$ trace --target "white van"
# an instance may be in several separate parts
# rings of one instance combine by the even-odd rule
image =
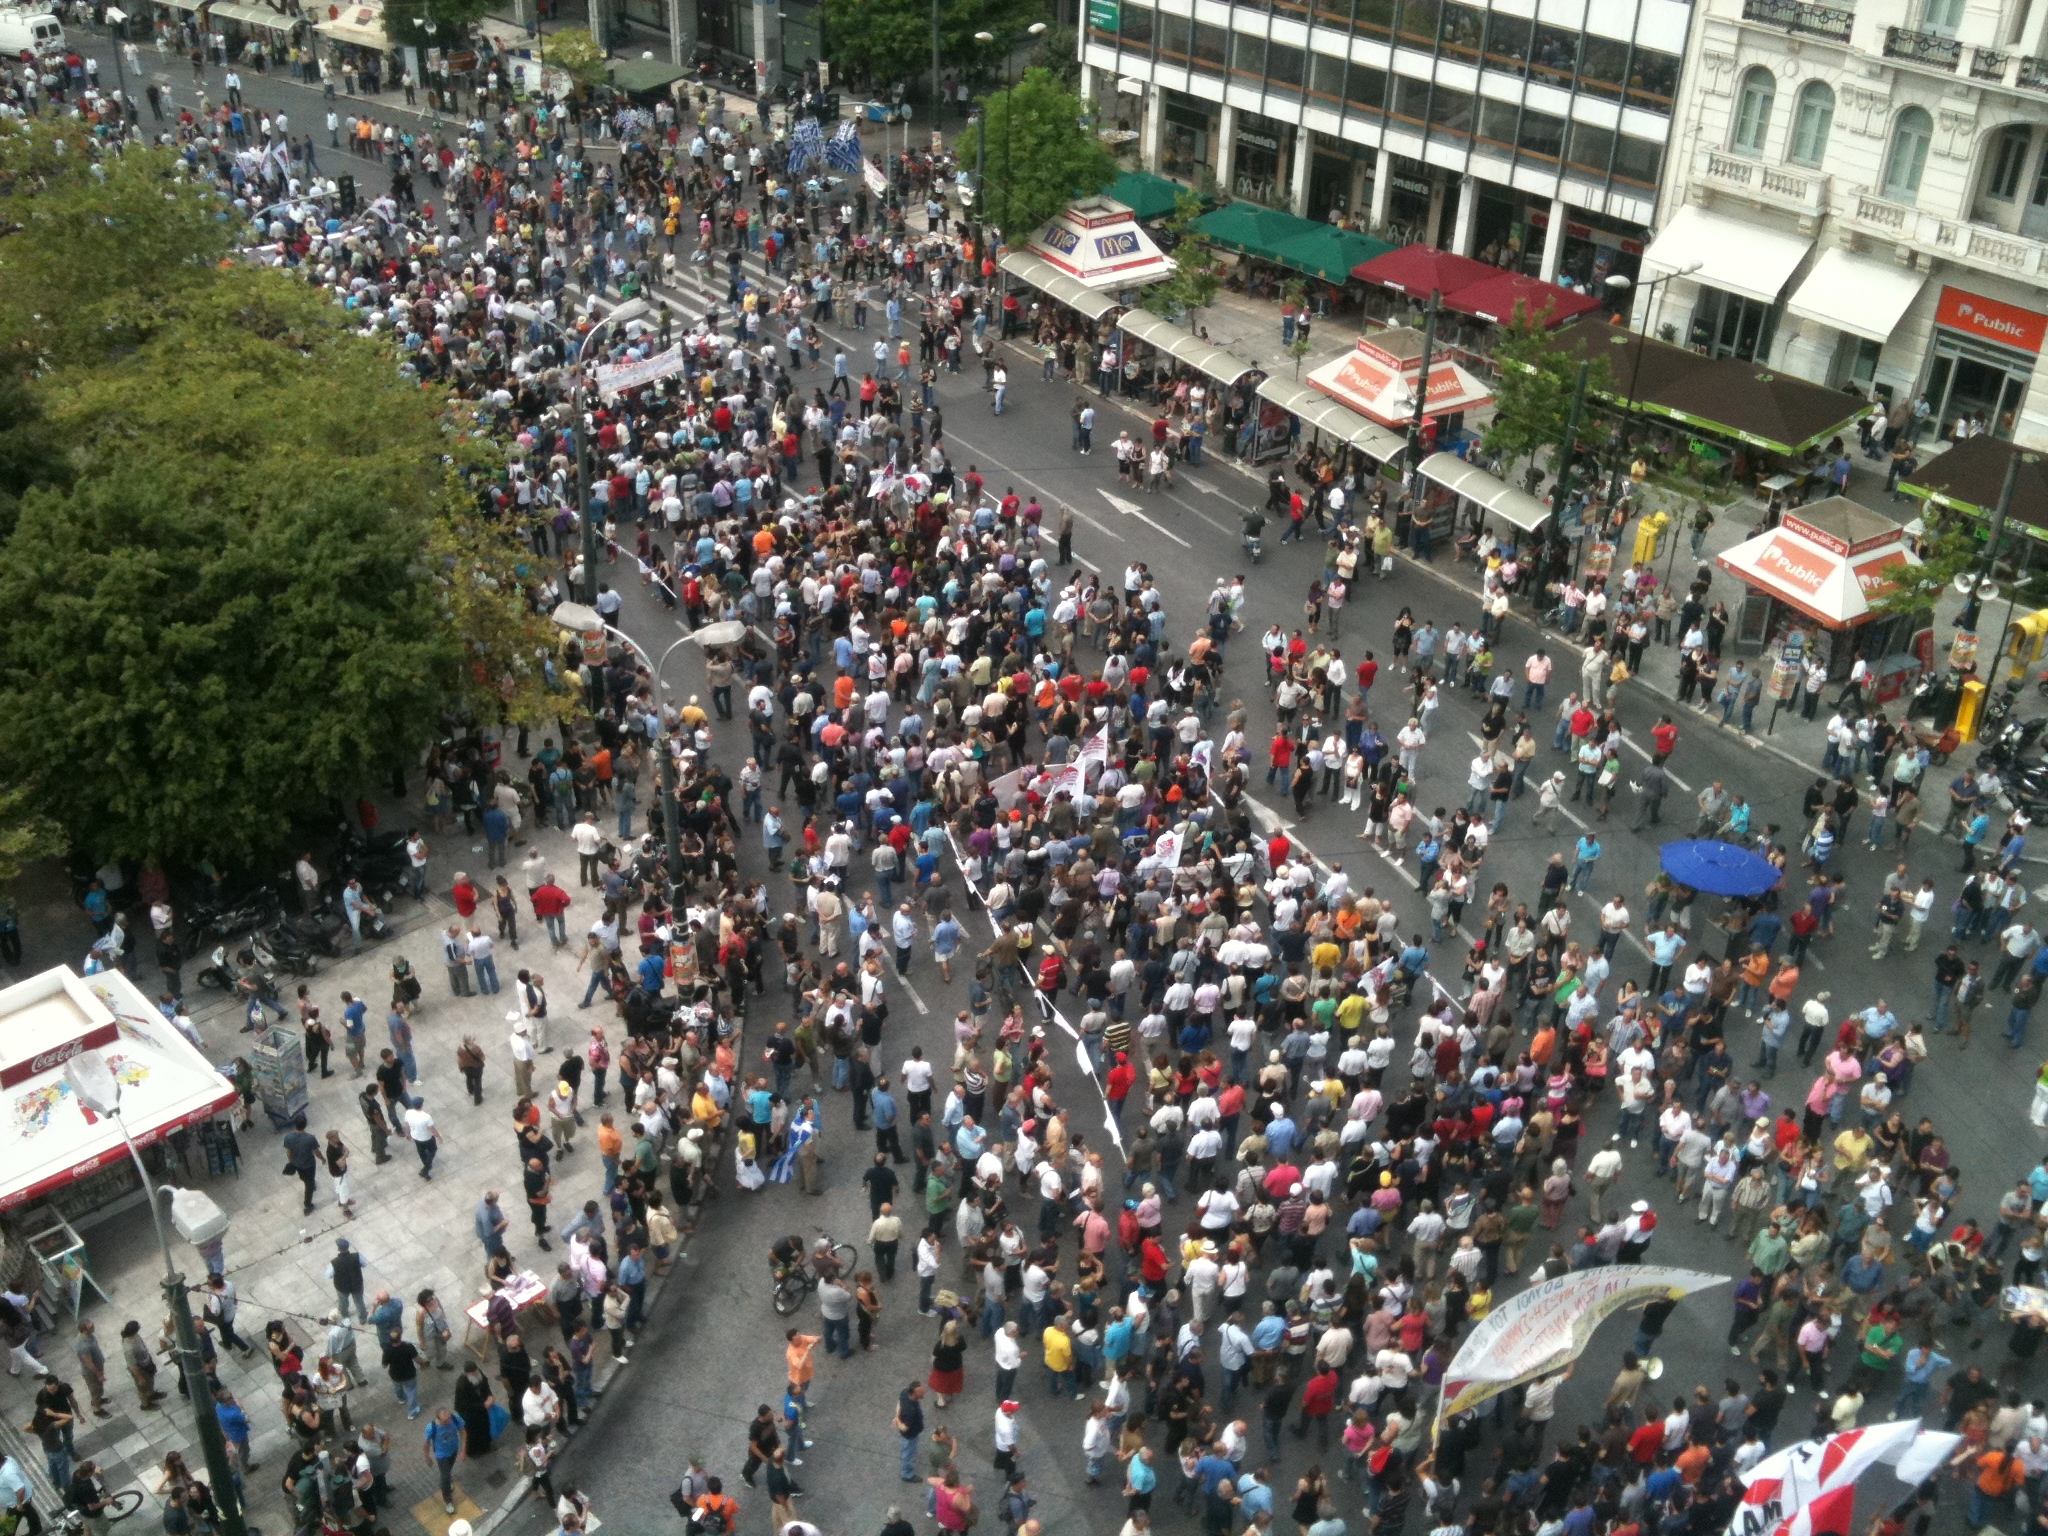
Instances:
[[[65,52],[66,43],[63,27],[54,15],[22,9],[0,9],[0,57],[19,58],[25,51],[40,55]]]

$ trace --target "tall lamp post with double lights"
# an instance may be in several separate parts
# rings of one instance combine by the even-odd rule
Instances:
[[[245,1520],[240,1493],[224,1434],[207,1388],[208,1382],[184,1276],[179,1272],[163,1222],[159,1196],[170,1194],[181,1235],[198,1246],[225,1234],[228,1219],[205,1193],[167,1186],[152,1189],[148,1171],[121,1115],[121,1084],[100,1051],[86,1048],[65,1063],[65,1078],[82,1105],[111,1122],[120,1134],[148,1195],[151,1218],[165,1267],[162,1290],[173,1321],[183,1378],[205,1460],[222,1536],[260,1536]]]
[[[597,599],[597,525],[590,513],[588,482],[588,434],[585,426],[583,364],[584,354],[594,340],[610,326],[624,324],[648,314],[652,308],[645,299],[629,299],[602,314],[569,356],[572,377],[570,405],[576,452],[578,518],[581,525],[585,599],[594,609]],[[545,325],[567,340],[567,330],[558,322],[541,315],[534,306],[521,303],[507,303],[505,312],[523,323]]]
[[[1654,295],[1656,289],[1672,280],[1693,275],[1702,269],[1704,263],[1695,261],[1638,285],[1622,273],[1610,273],[1603,281],[1611,293],[1619,295],[1639,286],[1645,295]],[[1639,373],[1653,307],[1646,307],[1633,346],[1629,383],[1624,406],[1630,414],[1638,414],[1636,392]],[[1618,498],[1625,464],[1618,461],[1609,483],[1607,499],[1610,505]],[[1626,442],[1621,459],[1626,460]]]
[[[986,111],[981,113],[982,128],[977,139],[977,161],[975,185],[977,203],[985,210],[986,203],[984,172],[987,129]],[[1004,80],[1003,95],[1007,98],[1014,89],[1013,65],[1014,48],[1018,39],[1012,38],[1004,43]],[[1003,184],[1006,192],[1009,184],[1010,172],[1009,140],[1010,136],[1009,105],[1006,101],[1005,120],[1005,141],[1002,169]],[[991,31],[980,31],[974,34],[976,40],[986,46],[997,44],[998,38]],[[1047,31],[1047,23],[1037,21],[1025,29],[1025,34],[1035,38]]]

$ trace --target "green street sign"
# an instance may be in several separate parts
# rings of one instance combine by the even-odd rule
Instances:
[[[1114,34],[1120,31],[1121,0],[1088,0],[1087,14],[1089,27]]]

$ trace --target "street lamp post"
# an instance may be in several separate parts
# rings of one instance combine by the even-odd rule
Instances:
[[[588,482],[588,446],[584,418],[585,389],[582,366],[584,351],[608,326],[625,324],[650,312],[651,307],[645,300],[636,298],[617,305],[600,317],[570,355],[572,377],[570,406],[576,451],[577,501],[579,522],[581,526],[585,597],[594,609],[597,598],[597,527],[590,513]],[[567,331],[559,322],[547,320],[532,305],[508,304],[505,312],[521,322],[546,324],[566,338]]]
[[[981,115],[982,128],[977,140],[976,197],[978,206],[986,210],[986,196],[983,169],[985,162],[987,120],[985,110]],[[1010,103],[1005,99],[1004,133],[1005,141],[1002,169],[1003,184],[1007,193],[1010,177]],[[1008,99],[1013,90],[1013,71],[1015,38],[1004,43],[1004,85],[1002,94]],[[1027,36],[1040,37],[1047,29],[1047,23],[1037,21],[1024,30]],[[999,39],[988,30],[975,33],[975,39],[985,45],[994,45]]]
[[[1629,384],[1625,401],[1625,409],[1632,414],[1637,414],[1636,390],[1647,330],[1650,323],[1651,310],[1646,307],[1640,327],[1636,329],[1636,339],[1633,349]],[[1645,294],[1653,294],[1658,287],[1677,278],[1691,275],[1701,270],[1704,263],[1696,260],[1641,285]],[[1604,281],[1609,290],[1616,293],[1626,292],[1636,285],[1624,274],[1612,273]],[[1618,499],[1624,465],[1617,462],[1609,483],[1607,500],[1610,505]],[[1626,457],[1626,439],[1622,457]]]
[[[199,1213],[209,1222],[202,1241],[221,1235],[227,1220],[203,1193],[151,1188],[149,1174],[121,1116],[121,1085],[98,1050],[83,1050],[65,1064],[65,1078],[83,1105],[108,1119],[119,1132],[149,1197],[149,1208],[165,1269],[162,1290],[174,1323],[184,1381],[204,1455],[223,1536],[260,1536],[245,1523],[239,1487],[229,1457],[225,1437],[211,1400],[184,1276],[178,1271],[159,1208],[159,1196],[167,1190],[193,1204],[204,1201]]]
[[[667,661],[675,650],[698,639],[702,631],[686,634],[668,647],[657,663],[643,648],[621,629],[605,622],[593,607],[566,601],[555,608],[551,616],[557,627],[578,634],[600,630],[624,644],[647,665],[658,686],[666,693],[669,689],[662,674]],[[674,755],[665,741],[659,743],[664,832],[670,883],[675,882],[680,868],[679,821],[677,799],[677,782]]]

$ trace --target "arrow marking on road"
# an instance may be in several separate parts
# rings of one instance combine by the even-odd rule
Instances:
[[[1191,549],[1192,545],[1142,513],[1138,505],[1103,488],[1098,488],[1099,492],[1120,514],[1138,519],[1186,549]]]

